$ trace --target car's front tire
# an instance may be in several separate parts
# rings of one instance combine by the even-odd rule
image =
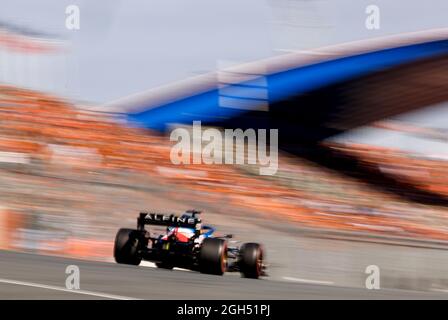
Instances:
[[[224,239],[210,238],[205,238],[202,243],[199,255],[199,262],[200,272],[203,273],[218,275],[223,275],[227,268],[227,243]]]
[[[263,274],[263,264],[264,254],[263,249],[261,245],[257,243],[246,243],[241,246],[239,256],[239,265],[240,271],[243,277],[257,279]]]
[[[140,247],[141,243],[141,233],[136,230],[123,228],[118,231],[115,239],[114,250],[114,257],[116,262],[120,264],[137,265],[141,263],[142,258],[138,255],[138,251]]]

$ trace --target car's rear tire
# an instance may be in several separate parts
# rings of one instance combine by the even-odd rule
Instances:
[[[159,263],[155,263],[157,268],[165,269],[170,270],[174,268],[174,266],[168,263],[164,262],[157,262]]]
[[[239,259],[239,265],[240,271],[243,277],[247,278],[258,279],[262,275],[263,271],[263,264],[264,254],[263,249],[261,245],[257,243],[246,243],[241,246],[240,250]]]
[[[114,249],[114,257],[116,262],[120,264],[139,265],[142,259],[138,254],[139,249],[141,244],[141,234],[139,231],[131,229],[123,229],[118,230],[115,240]]]
[[[199,255],[199,262],[200,272],[203,273],[218,275],[223,275],[227,268],[227,243],[224,239],[210,238],[205,238],[202,243]]]

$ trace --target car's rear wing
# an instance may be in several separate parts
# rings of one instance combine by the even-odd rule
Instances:
[[[137,226],[139,230],[143,230],[145,225],[169,226],[176,227],[184,227],[188,228],[201,229],[201,219],[197,217],[180,217],[173,214],[150,213],[142,212],[139,216],[137,220]]]

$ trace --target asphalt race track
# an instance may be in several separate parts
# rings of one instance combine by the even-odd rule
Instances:
[[[279,281],[264,279],[258,280],[242,279],[236,274],[228,274],[222,277],[206,275],[182,270],[160,270],[155,268],[126,266],[110,263],[85,261],[56,257],[0,251],[0,299],[349,299],[441,299],[446,298],[447,294],[387,289],[374,291],[365,289],[348,288],[321,284],[302,284],[284,281]],[[65,270],[68,265],[77,265],[80,269],[80,276],[81,289],[73,291],[66,289],[65,284],[66,277]]]
[[[169,270],[157,269],[145,261],[140,267],[114,264],[111,251],[110,262],[98,262],[35,254],[0,251],[0,299],[448,299],[448,280],[445,266],[448,265],[448,249],[427,246],[420,247],[414,244],[367,242],[358,237],[351,239],[326,238],[320,233],[317,237],[309,235],[293,226],[281,222],[255,218],[227,217],[209,212],[205,217],[223,233],[234,233],[238,242],[256,241],[265,245],[269,277],[258,280],[244,279],[237,273],[227,273],[224,277],[202,274],[185,270]],[[369,290],[365,288],[366,275],[365,270],[368,265],[377,265],[381,270],[381,290]],[[66,288],[66,267],[74,264],[80,269],[80,290],[73,291]]]

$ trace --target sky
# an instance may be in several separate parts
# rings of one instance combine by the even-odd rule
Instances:
[[[203,0],[38,0],[0,0],[0,22],[35,31],[62,42],[64,50],[57,54],[39,55],[19,54],[0,48],[0,81],[53,93],[79,101],[94,104],[103,104],[139,92],[168,83],[215,70],[223,62],[234,64],[266,58],[293,50],[302,50],[333,44],[405,32],[417,31],[448,26],[448,0]],[[370,131],[364,129],[343,137],[363,139],[380,144],[415,145],[415,139],[377,129]],[[380,8],[381,25],[379,30],[369,30],[365,27],[366,7],[373,4]],[[70,5],[77,5],[80,9],[80,30],[67,30],[65,23],[66,17],[65,8]],[[448,118],[445,105],[425,112],[425,124]],[[441,121],[440,126],[448,128],[448,121]]]
[[[63,54],[45,56],[13,55],[1,50],[2,70],[9,69],[7,76],[0,70],[0,79],[26,86],[57,93],[95,103],[105,103],[137,92],[216,69],[220,61],[238,63],[260,59],[283,53],[288,50],[307,49],[331,44],[392,34],[448,26],[448,0],[417,1],[413,0],[216,0],[57,0],[0,0],[0,22],[13,24],[17,26],[52,35],[67,44]],[[365,29],[366,7],[373,3],[381,9],[381,30],[369,30]],[[65,8],[73,4],[80,7],[80,30],[68,30],[65,25],[66,16]]]

